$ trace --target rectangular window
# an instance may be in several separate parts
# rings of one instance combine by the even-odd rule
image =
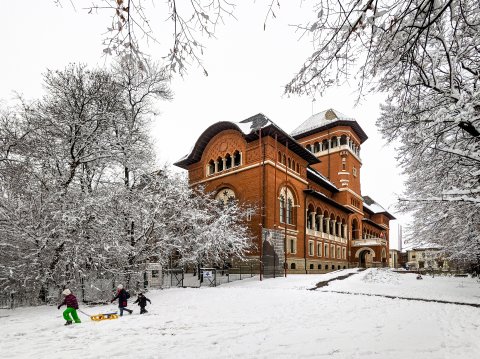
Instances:
[[[339,247],[337,247],[337,258],[339,259],[343,258],[341,256],[341,248]]]
[[[314,245],[313,241],[309,241],[309,255],[312,256],[314,255]]]
[[[329,247],[328,244],[325,244],[324,247],[324,257],[326,257],[326,259],[329,255],[329,249],[328,251]]]
[[[346,249],[344,246],[343,251],[343,259],[346,259]]]
[[[289,242],[290,242],[290,252],[291,254],[295,254],[296,252],[296,247],[295,240],[291,238]]]
[[[317,246],[317,256],[320,257],[322,256],[322,243],[318,243]]]
[[[159,276],[159,270],[152,270],[152,278],[158,278]]]
[[[331,245],[331,258],[335,258],[335,245]]]

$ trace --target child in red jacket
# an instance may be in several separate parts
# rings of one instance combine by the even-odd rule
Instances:
[[[63,301],[59,306],[58,304],[58,308],[59,310],[61,306],[66,305],[67,309],[63,312],[63,316],[66,321],[65,325],[69,325],[72,324],[72,317],[76,324],[77,323],[81,323],[76,310],[79,309],[78,303],[76,298],[71,292],[69,289],[65,289],[62,293],[65,297]]]

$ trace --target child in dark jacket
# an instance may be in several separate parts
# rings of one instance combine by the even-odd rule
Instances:
[[[71,292],[69,289],[65,289],[62,293],[65,297],[63,301],[59,306],[58,304],[58,308],[59,310],[61,306],[66,305],[67,309],[63,312],[63,316],[66,321],[65,325],[69,325],[73,323],[74,320],[76,324],[77,323],[81,323],[81,322],[76,311],[78,308],[79,310],[78,302],[76,298]]]
[[[122,284],[121,284],[117,286],[117,293],[115,297],[111,300],[112,304],[117,298],[119,302],[120,317],[121,316],[123,316],[123,311],[128,311],[130,315],[134,311],[127,308],[126,308],[128,304],[127,300],[129,297],[129,295],[125,289],[124,289]]]
[[[145,308],[147,304],[147,300],[151,305],[151,303],[150,299],[149,299],[142,294],[144,293],[139,293],[137,298],[134,304],[138,303],[138,304],[140,307],[140,314],[148,313],[147,312],[147,310]]]

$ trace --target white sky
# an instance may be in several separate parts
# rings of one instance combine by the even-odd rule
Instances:
[[[378,114],[382,95],[370,96],[355,108],[355,82],[331,90],[312,103],[311,97],[283,97],[283,88],[313,49],[307,38],[299,40],[299,36],[289,24],[297,24],[311,17],[311,10],[299,0],[280,1],[281,11],[275,11],[277,18],[268,21],[266,32],[262,29],[267,10],[267,1],[243,1],[235,10],[236,19],[225,19],[226,25],[217,28],[216,39],[205,41],[204,65],[209,73],[207,78],[194,65],[185,78],[175,78],[170,85],[176,96],[172,102],[159,104],[160,115],[156,118],[152,133],[155,139],[159,162],[173,163],[187,153],[204,130],[213,123],[224,120],[237,122],[261,112],[289,133],[313,113],[332,107],[357,120],[369,137],[362,147],[362,194],[371,196],[399,219],[404,225],[408,218],[395,213],[393,205],[403,186],[396,164],[393,147],[385,145],[374,124]],[[53,0],[43,1],[25,0],[9,2],[8,8],[0,13],[0,24],[2,37],[2,55],[0,59],[0,98],[9,103],[15,90],[29,98],[36,98],[42,95],[42,74],[47,69],[62,69],[68,64],[82,62],[94,66],[104,66],[106,61],[102,56],[102,36],[110,22],[109,14],[88,15],[82,8],[89,5],[91,1],[75,0],[76,12],[68,0],[63,0],[63,8],[56,7]],[[166,47],[171,43],[170,30],[162,21],[167,17],[160,5],[151,17],[154,27],[158,26],[159,39]],[[166,54],[165,48],[151,47],[146,50],[159,60]],[[391,222],[391,248],[396,248],[396,222]]]

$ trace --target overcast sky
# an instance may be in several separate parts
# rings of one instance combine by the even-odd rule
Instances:
[[[394,148],[384,142],[375,127],[383,95],[369,96],[355,108],[355,80],[315,98],[283,96],[283,88],[313,49],[307,38],[301,39],[292,26],[305,20],[312,10],[298,0],[281,1],[281,10],[275,12],[277,18],[268,21],[266,31],[263,30],[267,1],[244,0],[235,10],[236,19],[225,19],[226,25],[217,28],[216,39],[205,41],[206,49],[203,62],[210,76],[204,76],[201,70],[193,66],[184,78],[174,78],[171,84],[175,96],[172,102],[158,103],[159,114],[151,130],[155,140],[159,163],[172,163],[188,153],[202,132],[213,123],[224,120],[237,122],[261,112],[289,133],[314,113],[333,108],[357,120],[369,138],[362,146],[362,194],[371,196],[405,224],[408,219],[395,212],[394,205],[398,194],[402,192],[402,182],[395,158]],[[31,99],[42,95],[42,74],[47,69],[62,69],[68,64],[82,62],[94,66],[104,66],[108,61],[102,55],[102,36],[110,22],[108,13],[89,15],[82,8],[89,5],[92,1],[76,0],[74,9],[68,0],[63,0],[63,7],[56,7],[53,0],[42,1],[25,0],[9,2],[8,8],[0,13],[0,25],[3,36],[0,63],[0,99],[8,103],[16,91]],[[151,19],[165,48],[151,47],[147,49],[159,62],[171,40],[168,25],[162,22],[167,16],[158,7]],[[392,237],[396,237],[397,222],[391,223]],[[392,240],[391,247],[396,248],[396,241]]]

